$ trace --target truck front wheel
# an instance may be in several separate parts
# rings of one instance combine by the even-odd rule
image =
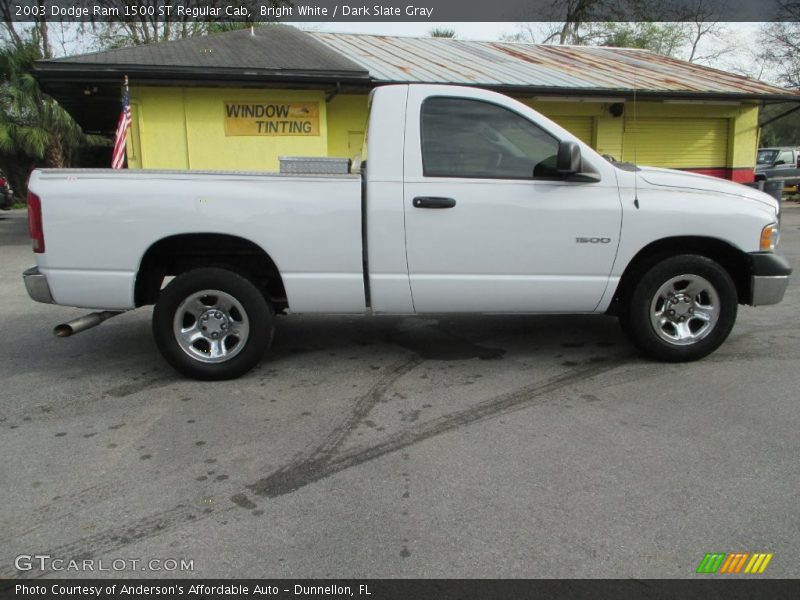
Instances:
[[[160,351],[169,364],[185,376],[202,380],[220,380],[236,378],[251,370],[260,360],[271,343],[274,329],[272,309],[260,291],[249,280],[234,272],[220,268],[199,268],[180,274],[163,290],[154,308],[152,325],[156,343]]]
[[[652,358],[670,362],[692,361],[706,356],[715,350],[725,341],[733,327],[737,313],[738,303],[736,287],[727,271],[712,259],[698,255],[678,255],[666,259],[652,266],[636,284],[630,297],[626,318],[626,332],[637,347]]]

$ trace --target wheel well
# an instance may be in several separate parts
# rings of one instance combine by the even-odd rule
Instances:
[[[250,279],[272,303],[277,313],[287,308],[285,288],[279,271],[273,260],[261,247],[250,241],[236,236],[206,233],[196,233],[171,236],[158,241],[149,247],[142,259],[136,278],[134,295],[136,306],[156,303],[166,277],[175,276],[193,268],[214,266],[230,269]]]
[[[609,308],[609,314],[617,314],[642,274],[655,264],[668,257],[683,254],[695,254],[705,256],[719,263],[730,275],[736,287],[739,303],[745,303],[750,295],[750,266],[745,253],[724,241],[713,238],[687,236],[666,238],[651,243],[640,250],[629,263],[622,275]]]

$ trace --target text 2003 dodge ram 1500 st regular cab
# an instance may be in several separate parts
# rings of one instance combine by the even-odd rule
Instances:
[[[667,361],[688,361],[708,355],[726,339],[734,324],[738,304],[773,304],[782,300],[791,270],[786,260],[774,252],[779,238],[779,202],[764,193],[727,181],[675,171],[612,164],[555,123],[513,99],[481,89],[431,85],[382,86],[373,92],[368,127],[368,158],[360,176],[296,176],[226,172],[36,170],[30,179],[29,220],[38,265],[25,273],[25,283],[33,300],[116,312],[154,303],[153,330],[158,347],[172,367],[193,378],[218,379],[237,377],[256,365],[272,341],[274,313],[615,313],[637,347],[650,356]],[[80,330],[113,313],[103,311],[72,325]]]

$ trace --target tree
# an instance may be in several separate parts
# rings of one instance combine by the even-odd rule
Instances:
[[[159,14],[159,9],[165,6],[164,0],[103,0],[103,4],[124,10],[125,6],[136,6],[137,16],[123,21],[117,20],[110,22],[85,24],[85,33],[94,38],[95,44],[99,49],[107,49],[161,42],[246,28],[270,21],[256,21],[251,18],[212,22],[192,17],[192,10],[213,7],[223,7],[228,5],[228,1],[216,0],[185,0],[179,4],[184,10],[179,14],[176,9],[178,3],[173,3],[171,11],[166,15]],[[267,4],[275,7],[291,4],[290,0],[268,0]],[[256,9],[251,6],[251,12]],[[147,14],[152,11],[152,15]]]
[[[97,143],[104,139],[93,136],[87,137],[68,113],[53,99],[42,92],[32,74],[33,62],[42,58],[40,32],[36,27],[21,36],[16,43],[7,42],[0,50],[0,161],[5,172],[12,180],[15,190],[24,191],[24,183],[31,168],[37,165],[56,167],[69,166],[75,152],[82,143]]]
[[[774,71],[781,82],[791,87],[800,87],[800,3],[796,0],[777,0],[780,7],[780,21],[771,22],[763,25],[760,32],[760,40],[761,50],[759,54],[761,59]]]
[[[590,22],[571,29],[567,39],[571,45],[600,46],[646,49],[667,56],[686,59],[690,62],[705,61],[710,57],[696,52],[699,41],[693,34],[692,24],[680,22],[654,22],[639,21],[635,22]],[[554,40],[561,39],[559,34],[536,28],[530,24],[525,24],[515,34],[503,36],[506,41],[519,41],[535,43],[559,44]],[[712,56],[717,57],[724,52],[720,50]],[[700,36],[708,34],[708,30]]]
[[[791,104],[780,103],[764,106],[761,111],[760,122],[767,123],[761,128],[760,141],[760,147],[779,146],[796,146],[800,136],[800,110],[791,111]]]
[[[584,30],[586,24],[591,22],[598,16],[598,12],[605,12],[612,8],[612,0],[569,0],[563,1],[557,0],[551,3],[551,10],[555,14],[561,13],[564,17],[563,21],[555,26],[544,40],[544,43],[575,44],[580,45],[585,43]]]
[[[429,31],[429,36],[437,38],[447,38],[454,39],[457,37],[454,29],[448,28],[435,27]]]
[[[720,4],[705,0],[690,0],[667,2],[660,0],[567,0],[566,2],[554,1],[548,16],[558,16],[566,18],[563,22],[544,24],[525,23],[520,25],[515,33],[504,35],[503,40],[550,44],[592,45],[648,49],[661,54],[694,62],[709,62],[733,51],[733,44],[719,44],[724,39],[726,30],[720,22]],[[718,42],[708,49],[708,41]]]
[[[0,0],[0,16],[4,32],[16,48],[20,48],[29,43],[33,38],[37,41],[42,58],[53,58],[53,51],[51,41],[50,24],[47,18],[47,7],[44,0],[35,0],[44,16],[32,16],[30,24],[19,29],[20,24],[14,22],[15,6],[20,3],[9,0]]]
[[[686,30],[683,23],[633,22],[635,23],[600,23],[595,25],[591,38],[596,45],[614,47],[646,49],[667,56],[676,56],[686,41]]]
[[[722,56],[731,54],[735,49],[735,44],[731,40],[731,32],[721,22],[726,10],[725,2],[716,2],[712,0],[690,0],[683,4],[679,4],[674,18],[683,22],[685,29],[684,45],[688,47],[688,55],[684,58],[690,62],[708,63],[718,61]]]
[[[2,24],[0,31],[4,40],[20,50],[34,40],[38,43],[41,58],[53,58],[50,30],[50,24],[45,16],[30,16],[31,21],[27,23],[18,23],[14,22],[15,5],[20,3],[9,0],[0,0],[0,20]],[[36,0],[40,9],[47,9],[43,0]]]

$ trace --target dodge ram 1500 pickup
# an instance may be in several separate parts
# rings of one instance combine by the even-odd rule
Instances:
[[[23,274],[30,297],[42,302],[103,310],[55,328],[60,336],[83,330],[119,312],[154,303],[153,334],[163,357],[181,373],[201,380],[240,377],[260,361],[271,342],[277,313],[404,314],[467,313],[595,313],[616,315],[635,345],[648,356],[665,361],[690,361],[709,355],[726,339],[734,325],[738,304],[765,305],[781,302],[792,270],[777,250],[781,206],[773,197],[739,184],[695,174],[609,162],[569,132],[522,103],[488,90],[440,85],[399,85],[376,88],[371,97],[365,160],[359,174],[288,175],[238,172],[70,170],[35,170],[29,180],[29,227],[37,264]]]

